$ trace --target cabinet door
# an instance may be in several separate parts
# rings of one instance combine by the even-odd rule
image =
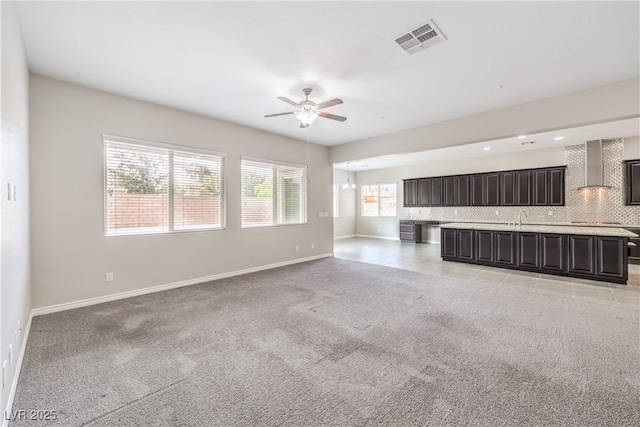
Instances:
[[[485,202],[485,192],[484,175],[476,174],[471,176],[470,190],[471,202],[471,206],[483,206]]]
[[[418,179],[418,206],[422,207],[426,207],[430,206],[431,181],[430,179]]]
[[[500,172],[501,190],[501,196],[502,206],[516,206],[516,176],[515,172]]]
[[[624,278],[628,278],[627,269],[628,265],[627,258],[627,238],[607,236],[597,236],[597,267],[596,274],[603,277]]]
[[[479,230],[475,232],[476,252],[476,260],[479,262],[494,263],[494,233],[490,231]]]
[[[406,207],[413,207],[417,206],[417,180],[413,179],[409,180],[404,180],[404,186],[403,205]]]
[[[592,275],[596,274],[595,262],[596,252],[596,236],[570,235],[568,237],[568,272]]]
[[[634,160],[626,163],[626,177],[625,181],[626,197],[626,205],[640,205],[640,160]]]
[[[548,186],[548,201],[550,206],[565,206],[565,168],[552,168],[548,170],[548,177],[549,181]]]
[[[539,233],[518,233],[517,265],[519,266],[531,268],[540,268],[539,251]]]
[[[531,171],[527,170],[523,171],[516,171],[516,206],[530,206],[532,203],[532,194],[531,175]]]
[[[444,177],[444,206],[455,206],[456,202],[456,177],[452,176],[447,176],[449,177]]]
[[[456,230],[447,228],[441,228],[441,257],[450,257],[454,258],[457,254],[456,249]]]
[[[470,181],[470,175],[463,175],[455,177],[456,189],[456,206],[469,206],[469,202],[470,196],[469,197]]]
[[[499,231],[495,233],[495,254],[494,259],[496,264],[513,265],[515,264],[515,232],[507,232]]]
[[[459,229],[457,232],[457,256],[459,259],[474,260],[474,251],[473,230]]]
[[[555,234],[540,234],[540,265],[543,270],[556,271],[566,271],[564,236]]]
[[[536,170],[532,171],[533,189],[533,204],[536,206],[548,206],[548,172],[545,168],[541,170]]]
[[[431,178],[431,195],[430,200],[431,206],[443,206],[443,177]]]
[[[484,201],[484,205],[489,206],[500,206],[500,173],[491,173],[483,176]]]

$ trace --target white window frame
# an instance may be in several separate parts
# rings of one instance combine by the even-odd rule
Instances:
[[[103,151],[104,171],[103,175],[104,207],[104,232],[106,237],[138,236],[142,235],[159,234],[168,234],[205,231],[217,231],[226,229],[226,159],[227,153],[219,152],[200,148],[166,143],[107,134],[103,134]],[[221,223],[219,227],[198,227],[183,229],[175,229],[174,219],[174,206],[173,189],[171,185],[173,181],[173,172],[170,170],[168,198],[169,219],[168,230],[155,231],[142,229],[137,232],[121,232],[123,233],[111,232],[108,228],[107,205],[107,199],[109,196],[107,173],[107,142],[122,143],[145,148],[157,148],[174,152],[193,154],[200,154],[217,157],[221,158],[221,190],[220,207]]]
[[[339,218],[340,198],[340,188],[341,188],[339,183],[334,183],[333,186],[333,218]]]
[[[301,201],[303,205],[301,211],[303,217],[301,222],[287,223],[281,221],[283,213],[279,205],[278,196],[278,180],[277,169],[274,168],[273,185],[273,209],[272,222],[269,224],[264,223],[260,224],[244,224],[243,211],[244,203],[241,201],[241,216],[240,220],[242,229],[251,229],[269,227],[275,227],[304,225],[308,223],[308,167],[304,165],[279,161],[267,159],[242,156],[241,159],[240,172],[242,181],[242,170],[244,161],[260,163],[277,168],[279,166],[301,169],[303,173],[303,179],[301,180],[302,188],[302,193]],[[241,187],[241,200],[243,196]]]
[[[379,217],[384,218],[394,218],[398,216],[398,186],[397,182],[388,182],[384,183],[362,184],[360,186],[360,216],[362,217],[375,218]],[[380,194],[381,194],[380,188],[386,185],[395,185],[396,189],[396,194],[395,215],[381,215],[381,204],[380,202],[381,198]],[[376,215],[365,215],[364,202],[364,192],[363,187],[378,187],[377,198],[377,203],[378,207]]]

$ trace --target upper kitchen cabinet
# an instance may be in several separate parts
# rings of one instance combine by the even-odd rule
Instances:
[[[431,189],[430,198],[431,206],[436,207],[443,206],[443,177],[437,177],[435,178],[431,178]]]
[[[470,206],[470,175],[455,176],[456,202],[456,206]]]
[[[519,171],[516,171],[516,206],[528,206],[532,205],[532,194],[531,171],[529,170],[523,170]]]
[[[452,176],[445,176],[444,179],[444,206],[456,206],[456,197],[457,193],[456,188],[456,178],[458,177]]]
[[[418,179],[403,180],[404,188],[404,194],[403,201],[404,199],[403,207],[416,207],[418,203],[417,184]]]
[[[547,206],[549,198],[548,173],[548,169],[532,170],[533,193],[533,206]]]
[[[630,160],[625,162],[625,182],[626,204],[629,205],[640,205],[640,160]]]
[[[553,206],[565,206],[565,167],[559,167],[557,168],[548,168],[548,205]]]
[[[471,206],[483,206],[485,203],[485,188],[484,179],[485,175],[481,174],[476,174],[472,175],[471,174],[470,187]]]
[[[484,201],[483,205],[490,206],[500,206],[500,174],[497,172],[491,172],[493,173],[484,174],[483,177]]]
[[[427,207],[431,205],[431,200],[430,196],[431,190],[431,179],[419,179],[417,182],[418,206],[421,207]]]
[[[508,172],[500,172],[500,182],[501,204],[503,206],[516,206],[516,172],[510,171]]]

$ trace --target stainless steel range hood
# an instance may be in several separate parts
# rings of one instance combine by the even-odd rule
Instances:
[[[594,140],[585,142],[585,185],[577,189],[580,190],[586,188],[612,188],[604,184],[604,168],[603,157],[602,140]]]

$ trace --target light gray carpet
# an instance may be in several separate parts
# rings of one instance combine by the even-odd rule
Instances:
[[[13,409],[57,409],[57,422],[32,421],[32,425],[149,426],[191,426],[280,425],[307,426],[525,425],[640,426],[640,397],[639,328],[638,311],[536,294],[518,287],[435,276],[330,258],[213,282],[34,318]],[[30,424],[17,420],[12,427]]]

